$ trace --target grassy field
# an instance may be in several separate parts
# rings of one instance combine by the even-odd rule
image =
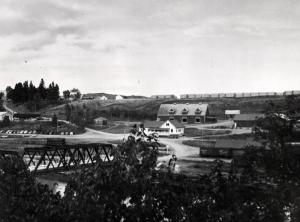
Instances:
[[[195,128],[186,128],[184,133],[186,137],[187,136],[190,137],[207,136],[222,135],[226,135],[232,132],[230,131],[232,130],[222,130],[206,129],[202,129],[202,130]]]
[[[104,132],[116,134],[127,134],[131,132],[129,131],[133,128],[132,127],[125,125],[118,125],[102,130]]]

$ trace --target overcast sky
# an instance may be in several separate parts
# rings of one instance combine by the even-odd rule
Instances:
[[[8,85],[14,85],[17,81],[32,80],[37,84],[42,77],[48,85],[52,79],[61,86],[61,90],[77,87],[83,92],[107,92],[121,94],[169,94],[259,91],[279,91],[300,89],[300,0],[278,0],[126,0],[8,0],[1,0],[0,9],[0,88],[4,89]]]

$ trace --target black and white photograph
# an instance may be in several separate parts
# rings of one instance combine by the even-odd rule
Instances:
[[[12,0],[1,0],[0,7],[0,222],[300,222],[300,1],[296,0]]]

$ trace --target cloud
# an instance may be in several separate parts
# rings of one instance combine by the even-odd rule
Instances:
[[[0,13],[0,37],[15,40],[13,49],[14,53],[18,50],[22,51],[27,50],[38,50],[47,45],[54,44],[59,36],[73,35],[76,36],[83,36],[85,32],[83,27],[76,21],[81,17],[80,11],[71,7],[62,6],[56,3],[50,1],[36,0],[29,1],[9,1],[0,6],[0,12],[6,12],[4,13]]]
[[[170,1],[148,0],[87,0],[1,0],[0,11],[0,42],[2,47],[0,51],[0,66],[2,73],[18,78],[23,75],[27,75],[38,80],[44,75],[52,79],[59,79],[62,84],[76,86],[85,90],[102,88],[117,91],[124,87],[124,91],[137,89],[133,82],[139,79],[150,83],[145,89],[141,88],[140,92],[163,92],[167,90],[171,92],[172,88],[166,85],[176,85],[180,91],[189,90],[211,90],[224,85],[204,84],[215,79],[233,79],[237,86],[245,86],[242,80],[255,75],[258,80],[260,76],[275,72],[280,80],[280,71],[285,73],[288,68],[291,77],[298,75],[300,45],[298,40],[300,33],[300,3],[294,4],[280,0],[228,0],[224,1],[216,0],[174,0]],[[100,77],[105,80],[101,86],[97,81]],[[185,77],[186,84],[182,84],[182,76]],[[158,82],[153,86],[153,80]],[[24,63],[25,59],[31,62]]]
[[[197,37],[224,37],[228,36],[249,37],[274,37],[274,33],[278,37],[283,36],[288,37],[294,35],[293,33],[299,33],[300,29],[298,22],[293,23],[289,23],[283,20],[269,19],[264,19],[242,15],[232,15],[228,16],[220,16],[208,18],[202,21],[197,24],[187,28],[183,31],[186,36]]]

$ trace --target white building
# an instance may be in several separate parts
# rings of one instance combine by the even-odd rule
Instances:
[[[9,119],[12,120],[11,114],[10,116],[6,111],[4,112],[0,112],[0,121],[4,121],[3,120],[5,116],[9,116]]]
[[[117,95],[115,99],[118,100],[123,100],[123,97],[119,95]]]
[[[108,100],[108,98],[107,97],[103,95],[103,96],[96,97],[96,100]]]
[[[145,131],[143,131],[147,134],[156,133],[160,136],[165,136],[176,135],[180,136],[184,134],[184,125],[176,121],[172,121],[168,120],[166,121],[146,121],[144,124]]]
[[[240,114],[240,110],[225,110],[225,118],[228,118],[226,119],[231,118],[235,118],[233,117]]]

